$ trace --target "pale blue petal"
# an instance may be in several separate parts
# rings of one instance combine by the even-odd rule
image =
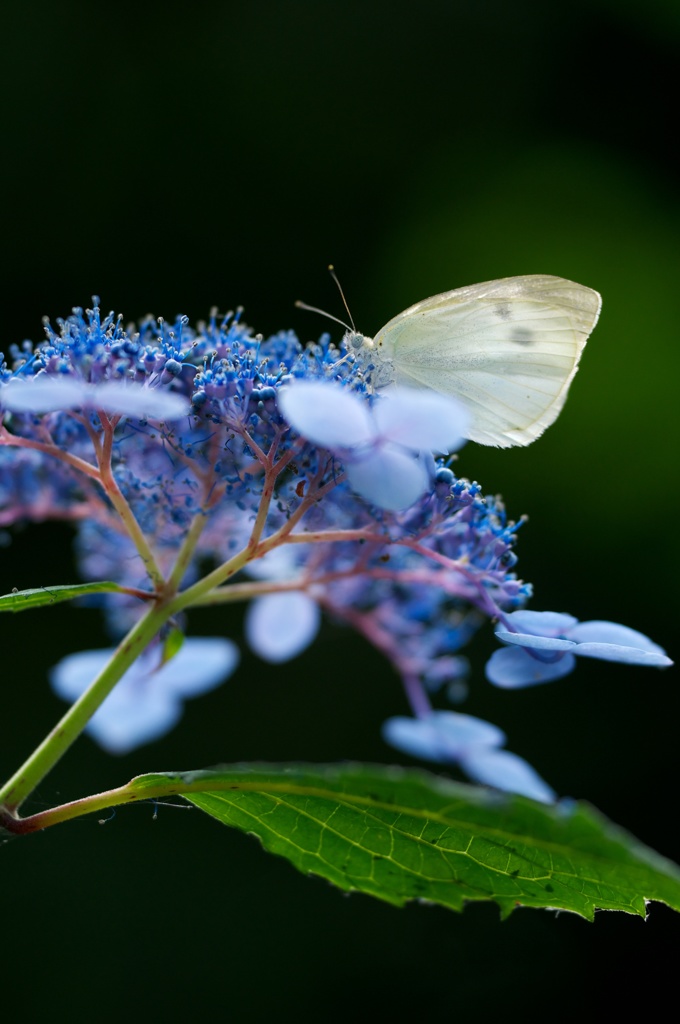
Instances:
[[[282,545],[270,550],[264,555],[247,563],[244,567],[244,571],[254,578],[273,581],[292,579],[297,573],[299,552],[295,552],[295,545]]]
[[[520,610],[507,615],[508,620],[519,633],[526,633],[545,636],[559,636],[565,634],[574,626],[578,625],[578,620],[573,616],[566,613],[557,613],[549,611],[542,611]]]
[[[66,656],[50,670],[50,682],[54,691],[65,700],[74,701],[81,695],[107,663],[115,652],[115,648],[83,651]]]
[[[521,688],[554,681],[568,675],[574,668],[576,663],[573,653],[565,653],[553,662],[544,662],[532,657],[528,652],[519,648],[504,648],[493,653],[486,666],[485,673],[488,681],[499,687],[510,689]]]
[[[117,755],[124,755],[140,746],[158,739],[169,732],[182,717],[182,701],[175,697],[156,692],[142,696],[138,694],[114,691],[94,715],[85,730],[106,752]]]
[[[167,691],[181,697],[188,698],[208,692],[226,680],[236,668],[240,657],[238,647],[232,642],[224,638],[204,637],[189,637],[175,656],[154,673],[155,680]]]
[[[411,449],[444,452],[453,452],[465,443],[465,437],[469,424],[469,413],[456,399],[431,391],[424,391],[408,388],[392,388],[385,390],[373,408],[377,428],[382,438]]]
[[[14,380],[0,390],[0,403],[4,408],[17,412],[25,412],[38,414],[81,407],[85,403],[88,387],[84,382],[64,376],[55,377],[46,375],[42,375],[26,380]]]
[[[151,389],[135,382],[105,381],[95,385],[64,376],[40,375],[29,380],[10,385],[0,393],[3,406],[13,411],[33,412],[37,414],[83,407],[99,408],[108,412],[145,418],[164,419],[176,419],[188,413],[192,405],[187,398],[165,390]]]
[[[501,746],[505,742],[506,736],[500,728],[489,722],[467,714],[445,711],[436,711],[431,714],[430,719],[445,738],[448,745],[462,751],[473,745]]]
[[[156,657],[139,659],[125,674],[88,723],[86,730],[108,753],[125,754],[136,747],[159,737],[171,729],[181,716],[181,702],[173,693],[166,693],[158,681],[160,673],[154,673],[150,662],[157,663]],[[52,669],[50,677],[51,685],[57,694],[67,700],[74,701],[85,691],[111,658],[115,648],[80,652],[66,657]]]
[[[399,716],[390,718],[384,722],[381,730],[384,741],[395,748],[415,758],[437,761],[446,760],[447,756],[443,748],[441,737],[437,729],[425,719],[418,719]]]
[[[508,751],[491,748],[478,747],[472,749],[462,760],[462,766],[466,773],[477,782],[506,791],[522,795],[543,803],[553,803],[556,799],[556,794],[552,789],[524,759]]]
[[[188,398],[167,390],[158,388],[152,389],[134,382],[105,381],[92,387],[86,404],[101,409],[109,413],[137,417],[141,419],[172,420],[178,419],[190,412],[191,404]]]
[[[569,638],[574,640],[578,643],[593,643],[612,644],[639,649],[645,651],[665,655],[665,651],[648,637],[640,632],[620,624],[612,622],[595,620],[580,623],[568,631]]]
[[[387,720],[382,727],[382,738],[392,746],[412,756],[425,760],[448,763],[459,761],[467,750],[480,745],[490,747],[502,744],[505,740],[505,734],[493,724],[469,715],[445,711],[436,711],[422,718],[396,716]]]
[[[133,688],[140,682],[150,682],[160,690],[179,696],[190,697],[210,690],[226,679],[236,668],[239,658],[238,648],[231,641],[221,638],[207,638],[191,637],[186,639],[178,654],[158,669],[159,653],[156,649],[142,655],[123,676],[111,695]],[[50,682],[56,693],[64,699],[74,701],[80,696],[109,661],[115,651],[115,648],[77,652],[62,659],[51,671]]]
[[[642,665],[650,667],[670,667],[674,662],[664,654],[614,644],[598,643],[583,643],[576,646],[575,654],[582,656],[623,663]]]
[[[503,631],[495,632],[495,636],[504,643],[540,650],[568,650],[571,648],[576,648],[577,644],[571,640],[565,640],[554,637],[539,636],[532,634],[515,633]]]
[[[353,490],[362,497],[381,508],[390,511],[399,511],[410,507],[428,488],[430,481],[429,475],[423,461],[414,457],[403,449],[386,444],[362,457],[346,464],[346,470],[348,481]]]
[[[157,670],[159,650],[155,648],[141,656],[125,674],[88,723],[86,731],[109,753],[124,754],[167,733],[182,716],[182,697],[195,696],[215,687],[233,671],[238,660],[238,651],[230,641],[219,638],[188,638],[176,656]],[[67,656],[52,669],[50,679],[52,687],[59,696],[71,702],[80,697],[111,658],[115,648],[75,653]]]
[[[367,402],[348,390],[328,381],[305,381],[299,380],[277,392],[277,404],[282,415],[297,432],[313,443],[331,449],[352,447],[369,442],[375,438],[376,432],[369,410]]]
[[[248,642],[252,650],[264,660],[273,663],[286,662],[306,649],[316,636],[320,625],[320,610],[318,604],[305,594],[300,592],[267,594],[251,602],[246,615],[245,630]]]

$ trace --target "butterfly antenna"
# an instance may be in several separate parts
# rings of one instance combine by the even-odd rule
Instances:
[[[295,307],[317,313],[338,323],[349,331],[356,335],[357,331],[342,288],[333,265],[329,265],[328,269],[339,291],[344,306],[350,321],[351,327],[345,322],[323,310],[317,307],[313,307],[299,300],[295,302]]]
[[[353,330],[357,334],[356,329],[350,310],[334,266],[332,264],[327,267],[339,291],[342,301],[347,313]]]
[[[338,323],[348,330],[352,330],[349,325],[342,321],[338,318],[330,314],[325,311],[307,304],[299,300],[297,300],[294,304],[296,308],[298,308],[317,313]]]

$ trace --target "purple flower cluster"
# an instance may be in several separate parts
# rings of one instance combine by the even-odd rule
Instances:
[[[130,589],[130,595],[103,597],[112,630],[121,633],[137,620],[147,601],[161,593],[189,594],[185,608],[238,600],[250,601],[245,632],[252,649],[273,664],[295,656],[315,638],[322,610],[353,627],[384,653],[401,675],[414,718],[389,720],[386,741],[413,755],[460,766],[476,780],[545,800],[554,795],[525,762],[501,748],[505,736],[488,723],[431,709],[430,693],[443,685],[451,690],[467,671],[460,652],[484,621],[494,621],[504,647],[490,659],[486,676],[499,687],[527,686],[571,672],[577,655],[663,666],[670,661],[647,637],[611,623],[578,623],[569,616],[523,611],[531,589],[514,575],[516,529],[497,499],[484,497],[477,483],[455,477],[447,456],[465,442],[467,415],[454,400],[432,392],[390,387],[376,392],[350,341],[336,347],[326,338],[304,348],[290,332],[263,341],[232,314],[191,327],[183,317],[171,325],[150,320],[128,330],[112,313],[102,318],[96,305],[46,329],[46,342],[13,349],[0,371],[0,525],[50,518],[70,519],[76,524],[78,560],[87,580],[112,579]],[[232,644],[215,643],[209,665],[188,642],[175,660],[159,668],[148,660],[122,681],[90,722],[91,734],[109,750],[123,752],[170,729],[181,713],[181,698],[213,686],[237,664]],[[58,693],[71,701],[85,688],[101,652],[83,652],[57,665],[53,681]]]

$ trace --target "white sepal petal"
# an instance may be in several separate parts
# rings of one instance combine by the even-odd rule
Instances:
[[[578,619],[567,613],[559,613],[548,611],[519,610],[511,613],[507,617],[518,632],[546,636],[557,636],[565,634],[578,624]]]
[[[569,632],[568,636],[579,644],[588,643],[610,644],[633,648],[662,655],[666,653],[661,647],[644,634],[621,624],[608,621],[593,620],[576,624]]]
[[[288,661],[306,649],[316,636],[320,623],[320,610],[318,604],[306,594],[299,592],[267,594],[252,601],[248,608],[245,625],[246,636],[251,649],[264,660],[273,663]]]
[[[501,688],[513,689],[526,687],[554,681],[568,675],[575,667],[575,658],[573,653],[563,653],[558,660],[547,662],[533,658],[528,651],[517,647],[508,647],[494,652],[486,665],[485,673],[488,681]]]
[[[505,734],[495,725],[470,715],[445,711],[435,711],[421,718],[411,718],[404,716],[396,716],[387,720],[382,726],[382,735],[386,742],[398,749],[415,757],[438,762],[454,762],[460,760],[467,751],[478,746],[490,747],[499,746],[505,742]]]
[[[84,382],[65,376],[50,376],[44,374],[32,378],[20,379],[15,378],[0,390],[0,405],[10,411],[40,414],[80,407],[86,403],[87,386]]]
[[[533,634],[516,633],[505,631],[499,631],[494,634],[498,639],[505,643],[518,646],[540,650],[547,650],[564,651],[576,648],[578,645],[572,640],[566,640],[555,637],[540,636]]]
[[[88,723],[86,730],[104,749],[113,754],[124,754],[167,733],[182,715],[182,699],[203,693],[223,682],[234,669],[238,661],[238,650],[234,644],[222,638],[187,638],[175,657],[158,669],[158,649],[142,655],[124,675]],[[50,680],[53,690],[61,697],[71,702],[79,698],[109,661],[114,652],[114,648],[79,652],[62,659],[51,671]]]
[[[408,508],[422,495],[429,485],[430,479],[424,462],[421,458],[415,457],[402,448],[387,444],[345,465],[349,484],[355,492],[368,501],[383,509],[390,511],[399,511]]]
[[[368,442],[374,438],[375,430],[366,401],[344,388],[329,381],[306,381],[300,380],[280,389],[277,394],[278,407],[283,416],[297,432],[314,444],[329,448],[353,447]]]
[[[420,391],[410,388],[388,388],[374,405],[373,409],[376,425],[381,437],[410,449],[444,452],[453,452],[465,443],[465,435],[469,422],[469,415],[465,409],[456,399],[430,391]]]
[[[542,803],[552,803],[557,799],[556,794],[552,789],[524,759],[508,751],[492,748],[475,747],[462,760],[462,766],[468,775],[476,781],[502,790],[522,795]]]
[[[81,408],[99,408],[109,413],[162,420],[179,418],[190,411],[191,405],[187,398],[161,388],[152,389],[132,381],[103,381],[95,385],[65,376],[52,376],[42,374],[28,380],[12,382],[0,391],[0,405],[12,411],[39,414]]]
[[[157,420],[172,420],[180,418],[190,412],[191,404],[187,398],[174,392],[159,388],[151,389],[135,382],[105,381],[92,387],[87,404],[95,408],[99,408],[109,413],[135,417],[142,419],[151,418]]]

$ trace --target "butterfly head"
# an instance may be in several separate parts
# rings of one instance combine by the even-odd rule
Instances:
[[[353,329],[348,329],[344,336],[344,343],[348,353],[358,353],[364,348],[373,348],[373,340],[367,337]]]

